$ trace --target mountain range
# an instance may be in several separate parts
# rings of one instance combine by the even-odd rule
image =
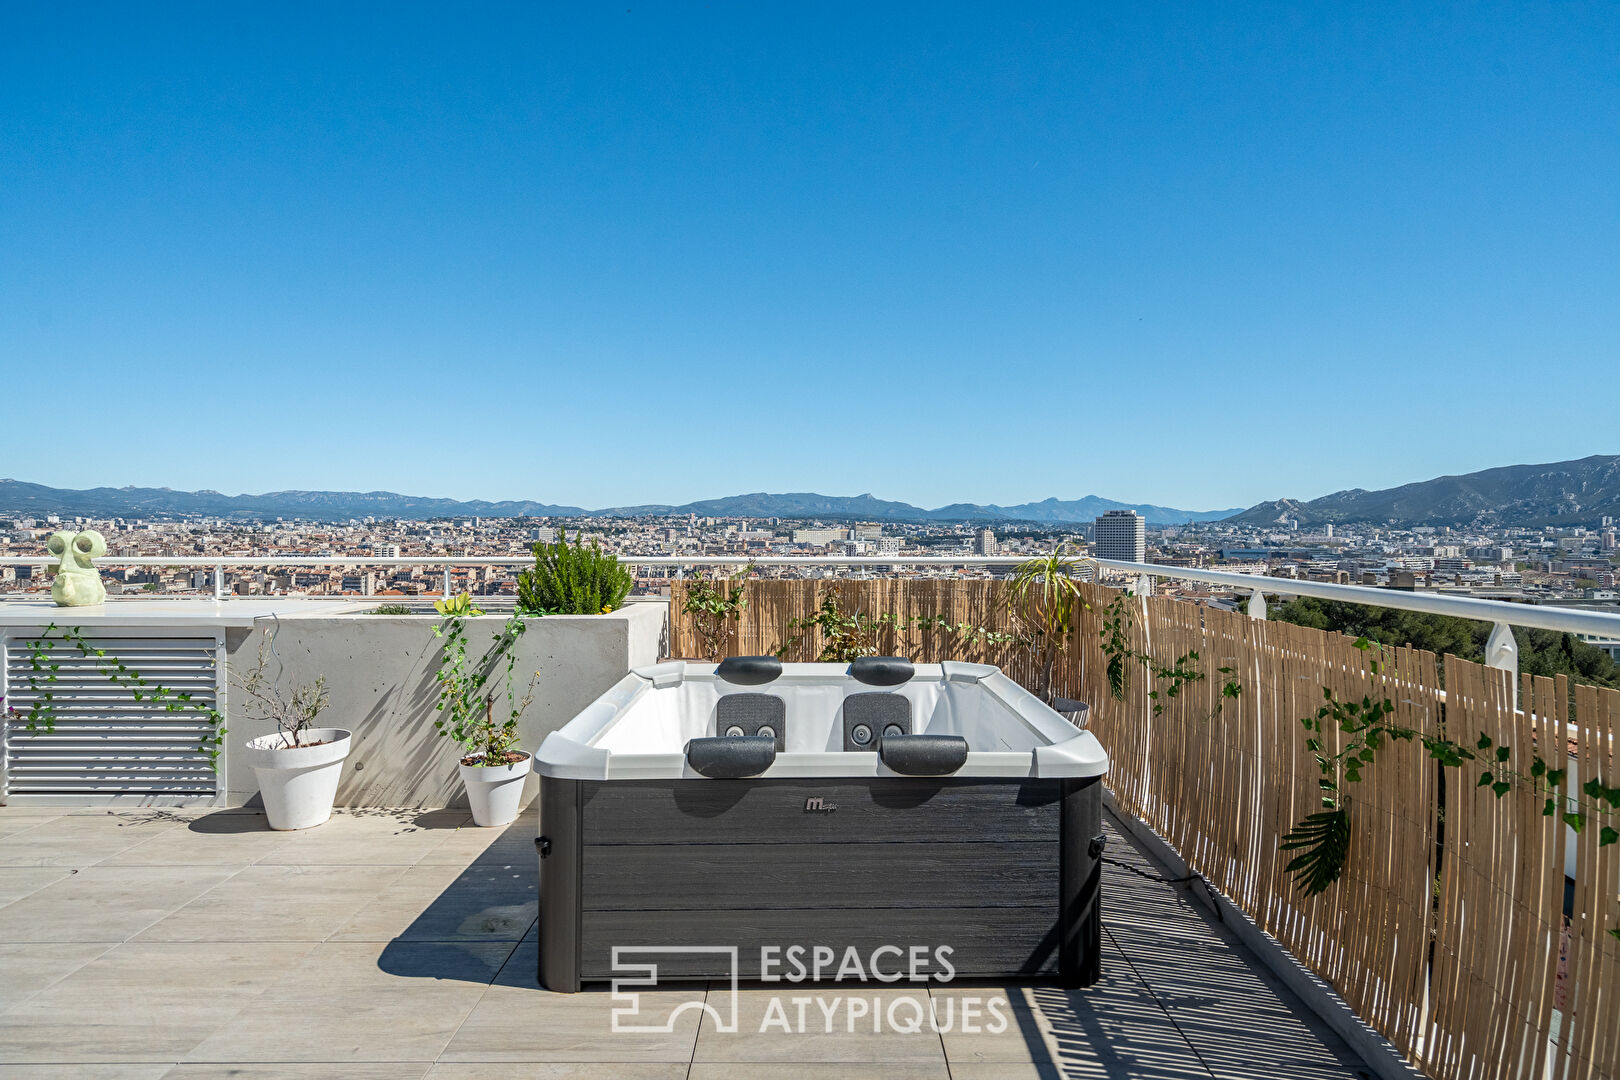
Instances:
[[[410,496],[385,491],[365,492],[286,491],[232,496],[209,490],[186,492],[166,488],[106,487],[78,490],[61,489],[10,479],[0,479],[0,513],[100,517],[213,517],[247,519],[290,518],[345,521],[351,518],[420,519],[461,516],[496,517],[629,517],[691,514],[716,517],[762,517],[910,521],[1023,521],[1045,523],[1088,522],[1109,509],[1133,509],[1154,525],[1222,519],[1237,510],[1190,511],[1147,504],[1130,504],[1088,495],[1076,500],[1050,499],[1010,506],[957,503],[931,510],[871,496],[829,496],[812,493],[748,494],[676,505],[656,504],[590,509],[528,501],[468,501]]]
[[[1596,455],[1576,460],[1546,464],[1505,466],[1468,474],[1442,477],[1383,490],[1349,489],[1308,501],[1285,499],[1263,502],[1231,518],[1234,523],[1264,526],[1295,518],[1301,528],[1331,524],[1395,524],[1407,526],[1502,527],[1597,526],[1604,516],[1620,519],[1620,455]]]
[[[347,520],[352,518],[417,519],[448,517],[633,517],[695,514],[699,516],[887,521],[1088,523],[1108,509],[1133,509],[1155,526],[1224,520],[1261,528],[1295,519],[1303,529],[1330,524],[1479,527],[1597,526],[1604,515],[1620,519],[1620,455],[1596,456],[1550,464],[1508,466],[1377,490],[1349,489],[1307,501],[1289,498],[1267,501],[1247,509],[1192,511],[1149,504],[1132,504],[1091,496],[1007,505],[959,503],[928,509],[872,496],[830,496],[813,493],[754,493],[680,504],[650,504],[592,509],[530,501],[465,501],[375,492],[281,491],[255,495],[133,487],[70,490],[0,478],[0,514],[106,517],[215,517],[245,519],[299,518],[317,520]]]

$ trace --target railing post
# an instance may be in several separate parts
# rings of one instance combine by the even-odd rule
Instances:
[[[1144,573],[1137,576],[1135,584],[1135,590],[1136,595],[1143,597],[1154,595],[1154,580],[1151,575]]]
[[[216,602],[222,601],[224,597],[223,578],[223,566],[215,565],[213,572],[213,578],[214,598]]]
[[[1246,606],[1247,614],[1252,618],[1262,621],[1267,619],[1268,611],[1266,602],[1263,593],[1257,589],[1252,594]]]
[[[443,567],[442,576],[442,597],[447,600],[451,597],[451,569],[449,565]]]
[[[674,576],[675,580],[684,580],[684,566],[678,563],[675,567],[675,572]]]
[[[1485,665],[1509,672],[1513,688],[1515,710],[1518,706],[1519,684],[1519,652],[1516,640],[1509,625],[1498,621],[1494,625],[1485,647]]]

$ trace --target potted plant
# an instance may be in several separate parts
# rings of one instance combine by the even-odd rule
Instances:
[[[434,603],[443,621],[434,633],[444,639],[443,661],[436,677],[440,688],[435,727],[441,735],[452,739],[462,749],[458,770],[476,826],[497,827],[512,823],[521,811],[525,780],[532,769],[532,756],[518,749],[517,721],[531,700],[534,678],[521,701],[513,694],[513,676],[516,660],[515,642],[525,629],[521,615],[513,614],[488,652],[474,664],[468,660],[465,619],[482,615],[466,593]],[[505,716],[497,720],[494,713],[495,693],[484,689],[504,659],[508,705]]]
[[[536,560],[534,568],[523,572],[518,579],[518,610],[529,615],[578,614],[607,614],[620,607],[633,584],[633,579],[613,554],[603,551],[597,542],[585,549],[579,532],[572,546],[567,542],[565,533],[560,533],[555,543],[536,543],[532,550]]]
[[[1057,712],[1062,713],[1078,726],[1084,726],[1088,709],[1086,703],[1060,695],[1056,680],[1056,665],[1069,646],[1078,612],[1088,609],[1073,574],[1081,564],[1091,564],[1091,560],[1066,556],[1060,544],[1052,553],[1020,564],[1010,584],[1008,607],[1014,643],[1029,654],[1033,668],[1032,691]]]
[[[266,633],[253,668],[231,681],[242,694],[241,710],[251,719],[276,723],[277,732],[248,740],[242,752],[258,781],[268,823],[274,830],[299,830],[321,825],[330,817],[343,762],[350,750],[352,733],[346,729],[312,727],[317,717],[330,704],[325,677],[284,690],[281,684],[281,663],[274,650],[274,629]],[[273,659],[277,671],[270,672]]]

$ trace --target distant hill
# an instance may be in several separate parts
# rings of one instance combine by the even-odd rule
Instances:
[[[959,503],[930,510],[865,494],[851,497],[801,493],[752,493],[679,505],[653,504],[593,510],[528,501],[465,501],[409,496],[388,492],[288,491],[232,496],[209,490],[187,492],[161,488],[98,488],[83,490],[59,489],[5,478],[0,481],[0,513],[33,516],[54,515],[100,517],[217,517],[250,520],[282,518],[341,520],[365,517],[415,519],[462,516],[497,517],[628,517],[691,514],[716,517],[763,517],[911,521],[1013,521],[1043,523],[1086,523],[1108,509],[1136,509],[1150,524],[1176,524],[1225,518],[1234,510],[1188,511],[1146,504],[1128,504],[1091,496],[1071,501],[1055,500],[1004,506]]]
[[[46,515],[145,517],[231,517],[245,519],[302,518],[324,520],[366,517],[421,519],[445,516],[575,516],[585,512],[579,508],[530,502],[463,501],[407,496],[384,491],[364,492],[279,491],[256,495],[229,496],[210,490],[187,492],[165,488],[105,487],[82,490],[59,489],[10,479],[0,479],[0,512]]]
[[[1398,524],[1406,526],[1501,527],[1596,526],[1604,515],[1620,518],[1620,455],[1598,456],[1550,464],[1506,466],[1458,476],[1447,476],[1379,491],[1351,489],[1304,502],[1289,498],[1261,503],[1226,520],[1230,522],[1262,526],[1295,517],[1302,528],[1333,524]]]

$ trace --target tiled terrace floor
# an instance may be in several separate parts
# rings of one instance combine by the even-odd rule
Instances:
[[[1103,982],[1084,992],[1045,986],[955,986],[931,991],[943,1016],[945,999],[1004,994],[1012,1021],[1001,1034],[878,1033],[838,1012],[831,1034],[812,1004],[807,1034],[758,1033],[772,990],[744,990],[738,1034],[724,1034],[694,1008],[679,1014],[672,1033],[610,1035],[610,994],[552,995],[536,987],[536,865],[532,811],[508,830],[479,830],[459,811],[340,813],[319,830],[273,834],[254,813],[147,810],[72,811],[0,806],[0,1078],[144,1079],[212,1077],[656,1080],[742,1078],[809,1080],[1002,1080],[1074,1077],[1247,1077],[1283,1080],[1367,1076],[1360,1062],[1178,889],[1108,867]],[[666,1016],[700,989],[649,994],[642,1010]],[[1157,870],[1117,831],[1109,854]],[[888,999],[908,991],[886,988],[861,995]],[[850,991],[820,991],[824,1004]]]

